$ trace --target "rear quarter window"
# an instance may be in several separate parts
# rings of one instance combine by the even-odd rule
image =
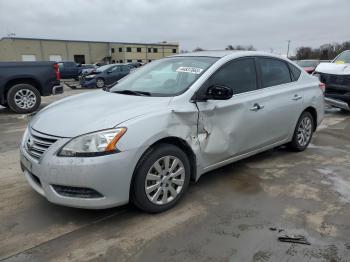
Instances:
[[[291,73],[292,79],[293,81],[297,81],[299,78],[301,74],[301,70],[295,66],[289,63],[288,63]]]

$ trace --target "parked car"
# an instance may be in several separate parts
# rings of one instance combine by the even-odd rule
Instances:
[[[83,76],[81,80],[80,81],[81,86],[87,88],[101,88],[107,85],[107,86],[115,83],[119,80],[125,76],[130,73],[130,69],[127,65],[119,64],[109,64],[111,65],[106,65],[98,68],[92,72],[87,75]]]
[[[131,202],[146,212],[161,212],[174,206],[181,198],[188,188],[190,180],[197,181],[203,173],[278,146],[285,145],[296,151],[302,151],[306,149],[318,124],[322,121],[324,113],[323,91],[318,80],[287,59],[263,52],[227,51],[205,51],[178,55],[153,61],[121,80],[111,88],[82,94],[64,99],[44,109],[33,118],[25,132],[21,145],[21,163],[24,174],[32,188],[53,203],[82,208],[106,208]]]
[[[52,94],[58,94],[63,93],[63,87],[60,83],[60,74],[58,64],[53,62],[0,62],[0,105],[10,108],[13,111],[19,113],[31,113],[39,108],[41,101],[41,96],[48,96]]]
[[[325,84],[325,99],[327,103],[333,106],[338,107],[345,110],[350,110],[350,50],[343,52],[336,57],[332,62],[328,63],[321,63],[315,70],[314,76],[318,77],[321,82]]]
[[[298,59],[297,64],[304,69],[307,73],[311,74],[315,71],[316,67],[320,64],[320,60],[299,60]]]
[[[89,74],[98,68],[99,67],[93,64],[82,64],[81,66],[80,64],[79,70],[78,72],[79,76],[87,75]]]
[[[140,62],[131,62],[126,64],[129,66],[131,67],[129,68],[137,68],[142,66],[142,63]]]
[[[80,66],[73,61],[66,61],[64,62],[60,62],[58,63],[61,76],[62,79],[73,79],[78,80],[79,78],[79,74]]]

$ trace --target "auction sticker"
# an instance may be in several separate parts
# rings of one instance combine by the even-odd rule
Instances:
[[[200,74],[203,70],[204,69],[193,67],[180,67],[175,71],[178,72],[183,72],[195,74]]]

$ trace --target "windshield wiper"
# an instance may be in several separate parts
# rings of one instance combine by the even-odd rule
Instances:
[[[151,93],[142,91],[125,90],[124,90],[117,90],[113,91],[113,93],[117,93],[130,95],[143,96],[151,96]]]

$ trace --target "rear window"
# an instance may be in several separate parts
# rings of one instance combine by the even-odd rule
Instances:
[[[260,58],[258,59],[261,71],[261,75],[262,85],[263,88],[280,85],[288,83],[292,82],[291,81],[291,74],[286,62],[277,59],[265,58]]]

